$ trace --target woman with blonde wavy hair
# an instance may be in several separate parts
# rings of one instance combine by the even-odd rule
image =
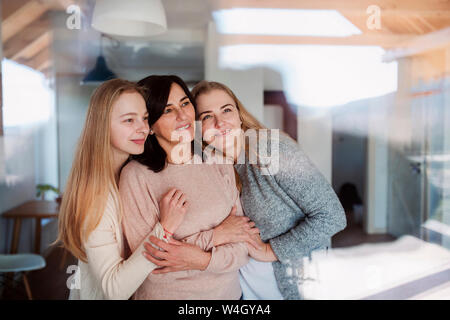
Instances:
[[[144,144],[149,133],[148,118],[145,101],[143,97],[144,90],[135,83],[119,79],[104,82],[92,95],[87,113],[85,125],[81,135],[62,201],[59,218],[59,233],[57,242],[62,242],[63,246],[79,260],[77,274],[80,287],[71,289],[69,299],[128,299],[156,266],[144,256],[144,241],[134,253],[125,260],[125,243],[121,226],[122,208],[118,187],[120,171],[131,155],[136,155],[144,152]],[[173,188],[165,194],[160,203],[161,216],[158,222],[145,239],[152,235],[167,242],[166,232],[173,233],[182,221],[188,205],[181,192]]]
[[[192,95],[197,105],[196,118],[201,122],[203,139],[207,144],[220,152],[233,163],[241,184],[241,200],[245,215],[253,221],[261,233],[254,236],[254,241],[258,242],[260,246],[248,246],[250,262],[240,269],[240,281],[244,299],[302,299],[302,262],[313,250],[329,247],[331,236],[345,228],[346,224],[345,213],[336,195],[330,185],[308,158],[297,143],[286,135],[277,131],[266,130],[245,108],[233,92],[226,85],[216,82],[202,81],[193,88]],[[269,158],[275,165],[259,162],[266,158],[268,145],[274,152]],[[256,134],[256,139],[250,140],[250,145],[244,140],[248,133]]]

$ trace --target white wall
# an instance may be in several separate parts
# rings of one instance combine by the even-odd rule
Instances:
[[[271,105],[267,104],[269,105],[264,105],[264,124],[267,128],[274,129],[279,129],[283,130],[283,118],[284,112],[283,108],[279,105]]]
[[[57,79],[57,88],[58,126],[59,138],[58,142],[59,156],[59,163],[60,171],[59,173],[61,189],[64,190],[71,167],[78,140],[84,125],[87,110],[91,94],[95,90],[96,86],[80,86],[80,81],[79,77],[67,77],[59,76]]]
[[[270,68],[263,68],[264,88],[265,91],[285,91],[284,85],[283,78],[282,74],[277,70]]]
[[[263,70],[260,68],[255,68],[247,70],[243,70],[221,69],[218,62],[220,48],[218,43],[216,27],[214,23],[210,22],[208,26],[207,38],[205,44],[205,79],[211,81],[215,81],[223,83],[231,89],[243,104],[248,111],[260,121],[263,122],[264,118],[263,99],[264,84],[263,81]]]
[[[298,107],[298,141],[305,152],[317,168],[322,173],[329,183],[331,183],[332,167],[332,116],[330,111],[319,108],[314,108]]]

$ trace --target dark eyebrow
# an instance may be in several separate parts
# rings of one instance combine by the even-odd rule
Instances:
[[[235,106],[229,103],[226,104],[219,108],[222,110],[224,108],[228,106],[233,106],[233,107]],[[207,111],[205,111],[199,114],[198,117],[199,117],[204,114],[207,113],[213,112],[209,110]]]
[[[184,100],[188,98],[188,96],[185,96],[178,101],[181,102]],[[172,106],[172,104],[167,104],[166,107],[168,106]]]

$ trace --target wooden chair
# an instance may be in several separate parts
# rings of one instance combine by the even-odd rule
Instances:
[[[36,254],[0,254],[0,273],[4,273],[3,278],[6,278],[6,281],[2,281],[5,285],[6,289],[11,282],[10,280],[14,281],[14,273],[22,273],[23,277],[23,281],[27,295],[28,299],[32,301],[32,295],[27,276],[27,272],[44,268],[46,265],[45,259],[41,256]],[[10,277],[12,279],[7,279]]]

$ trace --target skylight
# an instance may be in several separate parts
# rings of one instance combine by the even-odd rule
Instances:
[[[337,37],[343,37],[358,34],[362,32],[338,12],[334,10],[320,10],[264,9],[236,8],[230,9],[214,11],[213,16],[217,26],[218,32],[224,34],[243,34],[266,35],[314,36]]]
[[[299,105],[313,107],[330,107],[345,104],[351,101],[384,95],[397,90],[397,62],[382,63],[382,57],[385,51],[379,47],[323,46],[301,45],[239,45],[221,47],[219,51],[219,67],[225,69],[245,69],[257,67],[266,67],[278,72],[283,80],[284,90],[290,102]]]

